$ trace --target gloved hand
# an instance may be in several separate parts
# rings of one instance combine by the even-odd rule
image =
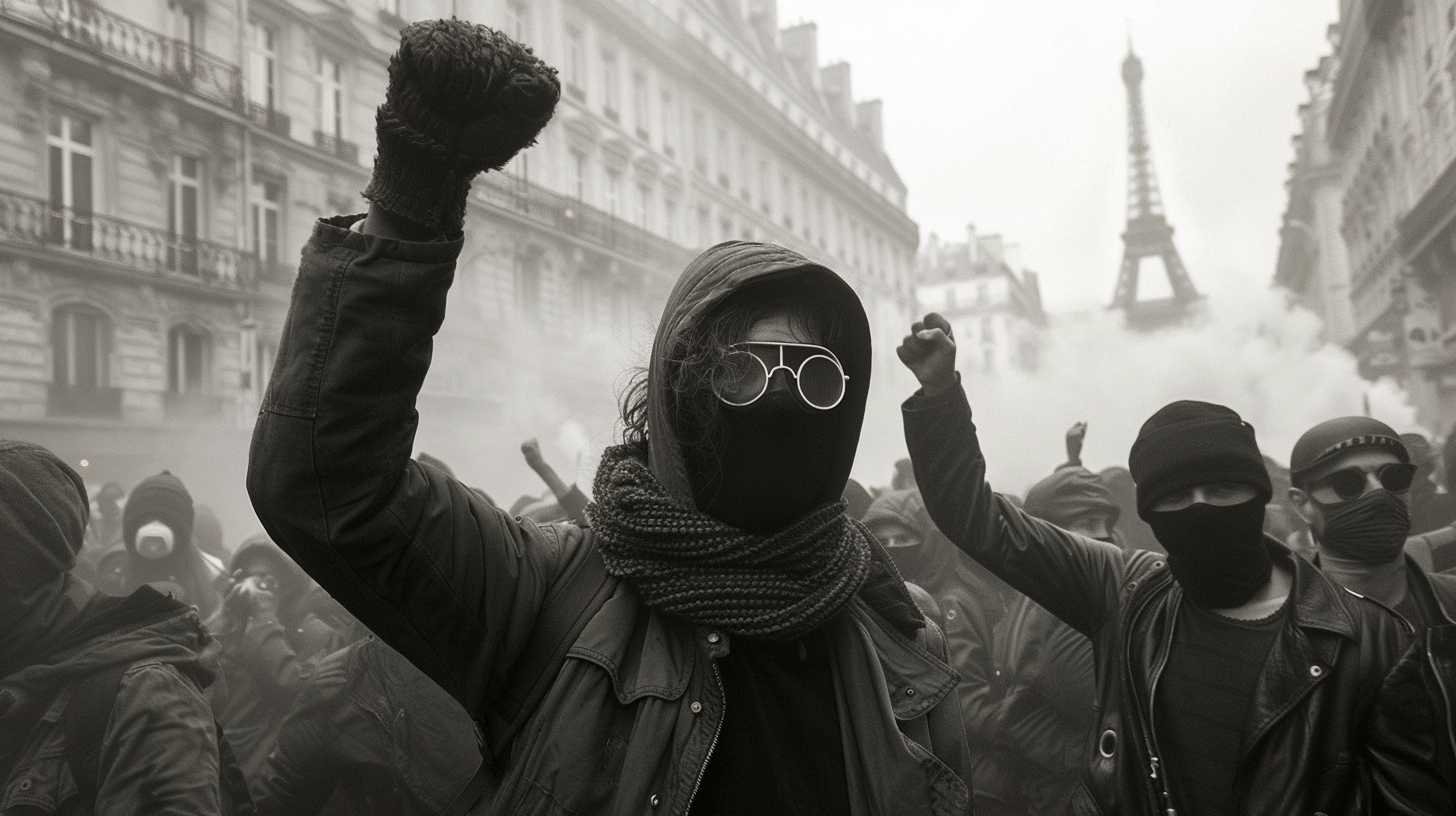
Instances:
[[[521,149],[532,144],[551,117],[561,92],[555,70],[534,56],[530,49],[487,27],[454,19],[417,22],[402,29],[400,49],[391,57],[387,95],[376,116],[377,149],[372,179],[363,195],[376,206],[439,235],[452,238],[461,234],[470,182],[478,173],[502,167]]]

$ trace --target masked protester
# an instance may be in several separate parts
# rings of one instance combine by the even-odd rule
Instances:
[[[310,586],[306,575],[264,536],[253,536],[241,544],[231,562],[228,588],[221,609],[208,623],[222,647],[221,662],[226,685],[216,701],[229,743],[249,780],[255,782],[276,740],[284,718],[303,684],[306,654],[301,656],[297,647],[302,631],[298,608]]]
[[[192,497],[182,482],[167,470],[141,481],[129,496],[123,514],[123,535],[127,552],[125,588],[128,593],[145,584],[188,605],[196,606],[204,619],[215,613],[220,599],[214,585],[223,574],[223,564],[198,550],[194,541],[195,512]]]
[[[503,165],[546,124],[560,91],[554,73],[518,44],[484,27],[442,20],[406,27],[377,122],[378,147],[368,217],[321,221],[306,249],[276,367],[253,438],[247,483],[255,508],[276,541],[361,621],[453,695],[480,724],[491,756],[479,810],[489,813],[576,812],[917,814],[966,812],[969,776],[951,669],[931,654],[923,619],[891,562],[863,526],[846,518],[841,497],[854,457],[868,391],[871,354],[868,321],[850,286],[828,269],[779,246],[729,241],[693,260],[668,298],[645,377],[625,394],[624,444],[605,450],[594,481],[590,528],[513,519],[442,473],[411,462],[415,409],[458,255],[470,178]]]
[[[235,766],[225,762],[214,717],[203,690],[214,678],[215,649],[193,610],[144,586],[124,599],[102,595],[68,573],[84,539],[88,515],[87,495],[80,476],[48,450],[25,442],[0,441],[0,784],[0,813],[109,813],[238,814],[250,812],[250,803]]]
[[[474,775],[480,762],[475,728],[469,716],[451,696],[383,642],[369,637],[325,657],[307,680],[284,724],[257,782],[259,816],[423,816],[460,811],[450,809]]]
[[[1295,445],[1291,460],[1294,482],[1289,494],[1291,503],[1308,524],[1319,546],[1318,564],[1331,579],[1394,610],[1416,629],[1420,638],[1410,670],[1427,677],[1419,682],[1439,691],[1441,706],[1448,714],[1456,709],[1456,586],[1456,576],[1429,573],[1405,552],[1419,468],[1406,445],[1406,439],[1378,420],[1356,416],[1328,420],[1308,430]],[[1441,743],[1443,772],[1450,785],[1456,788],[1456,727],[1448,717],[1436,718],[1446,725]]]
[[[1084,752],[1095,721],[1096,690],[1092,641],[1023,594],[1015,592],[1006,615],[993,633],[992,658],[1002,690],[986,726],[988,737],[979,747],[975,786],[979,815],[1022,814],[1035,816],[1064,813],[1079,786],[1085,766]],[[1027,514],[1091,539],[1117,545],[1120,510],[1102,479],[1078,465],[1066,464],[1028,490],[1023,510]],[[1075,428],[1079,443],[1087,428],[1079,423]]]
[[[1143,424],[1129,458],[1140,512],[1169,554],[1129,551],[1078,536],[1027,515],[992,493],[967,399],[955,372],[955,345],[945,318],[931,314],[907,335],[898,353],[923,386],[903,407],[908,447],[932,518],[957,546],[1094,642],[1098,720],[1087,746],[1084,786],[1073,798],[1072,811],[1142,815],[1224,813],[1277,816],[1295,813],[1449,813],[1456,805],[1431,762],[1436,736],[1433,723],[1385,716],[1381,683],[1407,646],[1408,631],[1392,613],[1335,585],[1309,563],[1262,535],[1263,511],[1272,491],[1252,428],[1227,407],[1185,400],[1163,407]],[[1401,700],[1397,711],[1434,712],[1431,701],[1419,694]]]

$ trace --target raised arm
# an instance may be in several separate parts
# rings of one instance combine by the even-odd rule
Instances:
[[[902,405],[906,439],[917,481],[933,522],[963,551],[1012,586],[1079,630],[1090,636],[1115,609],[1125,564],[1122,552],[1113,546],[1081,537],[1029,516],[990,489],[986,481],[986,468],[967,398],[955,370],[955,347],[950,325],[942,316],[932,314],[914,325],[898,350],[900,358],[915,375],[923,387]]]
[[[549,117],[559,92],[554,73],[523,48],[491,30],[454,20],[412,24],[403,31],[401,48],[391,61],[389,90],[378,116],[378,154],[370,187],[371,211],[363,230],[353,229],[357,216],[320,220],[305,248],[274,370],[255,428],[247,484],[257,514],[274,540],[340,603],[450,692],[477,718],[527,639],[545,593],[577,537],[514,522],[474,491],[444,473],[409,459],[418,419],[414,404],[430,362],[433,336],[440,327],[457,257],[470,179],[482,170],[498,168],[534,137]]]
[[[578,525],[588,525],[585,510],[589,502],[576,483],[568,487],[554,468],[544,459],[537,439],[532,438],[521,444],[522,455],[528,465],[548,487],[556,498],[567,518]]]

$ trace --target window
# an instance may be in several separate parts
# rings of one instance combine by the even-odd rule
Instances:
[[[570,167],[572,175],[570,186],[579,202],[586,199],[587,157],[585,153],[579,150],[574,149],[570,151],[571,159]]]
[[[792,207],[792,183],[787,172],[781,174],[781,194],[780,198],[782,210],[782,222],[785,227],[792,230],[794,225],[794,219],[791,211]]]
[[[770,171],[768,159],[760,159],[758,166],[758,172],[760,188],[760,208],[765,214],[772,215],[772,175]]]
[[[249,100],[267,111],[273,111],[277,103],[277,71],[277,30],[266,24],[255,21],[249,25],[248,90]]]
[[[521,314],[532,317],[538,316],[541,298],[542,254],[539,248],[529,247],[517,257],[517,264],[515,278],[515,286],[517,305]]]
[[[333,142],[341,139],[344,131],[344,98],[342,76],[342,68],[340,62],[332,57],[320,54],[317,59],[317,71],[316,76],[319,88],[318,131]]]
[[[582,95],[584,88],[584,52],[583,36],[581,30],[573,26],[568,26],[566,32],[567,47],[566,52],[566,76],[568,88],[575,89],[578,95]]]
[[[619,120],[620,114],[620,81],[616,53],[611,51],[604,51],[602,58],[603,63],[602,76],[604,99],[604,110],[607,117],[615,122]]]
[[[72,304],[56,308],[52,315],[53,384],[63,388],[90,391],[106,388],[109,383],[109,361],[111,337],[110,320],[99,310],[88,305]]]
[[[613,217],[617,217],[619,208],[621,183],[621,173],[613,170],[608,170],[606,174],[607,190],[606,189],[608,211]]]
[[[708,150],[705,117],[702,111],[694,109],[691,115],[692,136],[694,155],[694,164],[697,171],[706,175]]]
[[[402,18],[402,0],[376,0],[380,9],[397,18]]]
[[[809,195],[807,187],[800,185],[799,216],[803,232],[806,238],[812,238],[812,231],[809,224]]]
[[[749,180],[746,176],[751,165],[750,161],[748,144],[746,140],[739,142],[739,153],[737,165],[733,168],[732,173],[739,176],[739,192],[741,200],[751,203],[751,194],[749,186]]]
[[[169,269],[195,275],[198,271],[197,243],[199,235],[199,161],[195,156],[174,156],[169,182],[169,239],[167,255]]]
[[[93,215],[93,137],[91,123],[66,114],[52,114],[49,121],[47,138],[49,173],[49,239],[71,248],[86,251],[91,250]]]
[[[650,116],[649,104],[648,83],[646,76],[639,72],[633,75],[634,118],[637,137],[645,140],[649,139]]]
[[[276,347],[273,340],[265,340],[260,337],[255,341],[255,350],[252,369],[252,381],[249,386],[260,394],[267,385],[271,376],[273,366],[276,355]]]
[[[664,199],[663,206],[663,234],[670,240],[676,241],[679,237],[678,222],[678,202],[674,199],[669,197]]]
[[[719,126],[716,132],[717,138],[716,167],[719,184],[724,187],[729,187],[729,164],[731,156],[728,133],[725,127]]]
[[[675,155],[676,131],[673,113],[673,98],[670,91],[663,90],[660,97],[662,140],[664,152],[670,157]]]
[[[194,394],[206,391],[206,375],[211,350],[210,336],[205,332],[186,325],[173,327],[169,332],[168,343],[168,392],[175,394]]]
[[[710,225],[711,217],[708,207],[700,205],[698,211],[697,239],[699,244],[705,247],[712,243],[711,238],[711,229]]]
[[[262,177],[255,175],[250,196],[252,221],[253,251],[263,264],[269,267],[275,266],[279,259],[278,249],[280,241],[279,234],[283,193],[283,183],[279,180]]]
[[[637,188],[637,224],[642,229],[647,231],[650,227],[650,221],[651,189],[646,183],[638,183]]]
[[[196,39],[198,25],[192,5],[184,0],[168,0],[167,19],[171,41],[175,49],[173,63],[173,67],[180,74],[189,75],[193,72],[194,55],[198,46]]]
[[[507,0],[507,25],[506,29],[518,43],[529,43],[531,39],[531,20],[528,5],[521,0]]]

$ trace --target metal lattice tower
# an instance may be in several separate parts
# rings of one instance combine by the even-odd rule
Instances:
[[[1127,223],[1123,234],[1124,252],[1112,306],[1132,313],[1148,303],[1138,300],[1139,264],[1145,258],[1160,258],[1165,268],[1172,292],[1172,298],[1157,303],[1161,311],[1182,312],[1201,298],[1188,275],[1173,239],[1173,231],[1164,214],[1148,137],[1142,91],[1143,68],[1129,41],[1128,54],[1122,65],[1122,75],[1128,98],[1128,162]]]

